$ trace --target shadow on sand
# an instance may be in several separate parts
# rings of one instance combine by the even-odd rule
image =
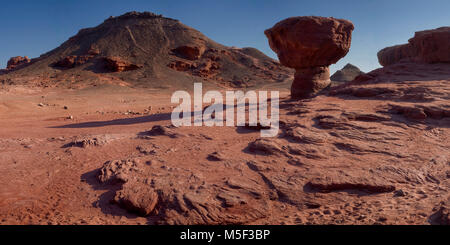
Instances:
[[[116,119],[107,121],[97,121],[80,123],[70,124],[58,126],[50,127],[53,128],[90,128],[110,126],[127,125],[139,124],[143,123],[163,121],[170,120],[171,118],[171,113],[160,113],[162,114],[157,114],[146,116],[131,118]]]

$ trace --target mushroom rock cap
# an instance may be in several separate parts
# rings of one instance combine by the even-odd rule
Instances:
[[[293,17],[283,20],[270,29],[266,30],[265,34],[269,40],[269,44],[272,50],[276,52],[281,63],[285,66],[298,69],[299,68],[322,66],[328,66],[335,63],[347,54],[350,48],[351,42],[351,36],[354,26],[351,22],[347,20],[323,17],[309,16],[303,17]]]

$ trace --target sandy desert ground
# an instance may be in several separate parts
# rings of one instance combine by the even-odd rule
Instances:
[[[366,82],[338,86],[313,99],[296,101],[289,100],[287,91],[283,93],[280,105],[281,129],[278,137],[261,139],[258,129],[233,127],[170,127],[170,95],[156,91],[109,86],[80,90],[39,89],[16,86],[2,89],[0,103],[0,175],[0,224],[297,224],[435,224],[448,222],[450,138],[449,71],[447,65],[426,65],[408,64],[383,69],[376,79]],[[140,216],[152,198],[145,196],[154,191],[157,195],[156,207],[145,217]],[[134,209],[120,201],[128,198],[138,203]]]

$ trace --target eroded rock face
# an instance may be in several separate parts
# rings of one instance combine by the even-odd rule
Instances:
[[[353,24],[349,21],[340,19],[310,16],[306,17],[295,17],[289,18],[278,23],[272,28],[265,31],[270,46],[277,54],[281,63],[285,66],[296,69],[295,79],[291,88],[291,96],[294,98],[304,98],[312,96],[330,84],[329,65],[334,64],[348,53],[351,43],[351,34],[354,28]]]
[[[54,64],[55,67],[64,68],[70,69],[84,64],[88,62],[93,58],[94,58],[94,55],[80,55],[82,56],[70,55],[72,56],[67,56],[62,59]]]
[[[126,61],[118,57],[105,57],[104,60],[106,63],[106,68],[111,71],[114,72],[121,72],[135,70],[142,68],[142,65],[133,64],[133,63]]]
[[[11,57],[7,64],[7,70],[11,70],[15,69],[20,66],[31,62],[31,61],[27,56],[23,57],[21,56]]]
[[[442,27],[440,28],[416,32],[414,37],[409,40],[407,44],[393,46],[382,49],[378,53],[378,57],[379,63],[383,66],[391,65],[403,61],[429,63],[446,63],[450,62],[450,27]]]
[[[187,46],[181,46],[171,51],[182,58],[184,58],[190,60],[195,60],[199,59],[205,50],[206,49],[204,47],[192,46],[185,45]]]

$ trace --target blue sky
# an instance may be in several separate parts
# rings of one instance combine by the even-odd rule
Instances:
[[[241,47],[255,47],[273,57],[277,57],[270,49],[263,31],[286,17],[310,15],[329,16],[351,20],[355,26],[351,50],[347,56],[331,67],[332,72],[350,62],[358,66],[366,72],[379,67],[376,55],[377,51],[387,46],[404,43],[418,30],[430,29],[450,25],[450,1],[446,0],[313,0],[306,1],[300,0],[193,0],[189,1],[175,0],[66,0],[18,0],[1,2],[0,19],[2,34],[0,40],[0,67],[5,67],[8,59],[13,56],[23,56],[36,57],[56,47],[83,28],[96,26],[109,16],[117,16],[129,11],[150,11],[181,20],[185,24],[197,29],[214,40],[225,45]]]

